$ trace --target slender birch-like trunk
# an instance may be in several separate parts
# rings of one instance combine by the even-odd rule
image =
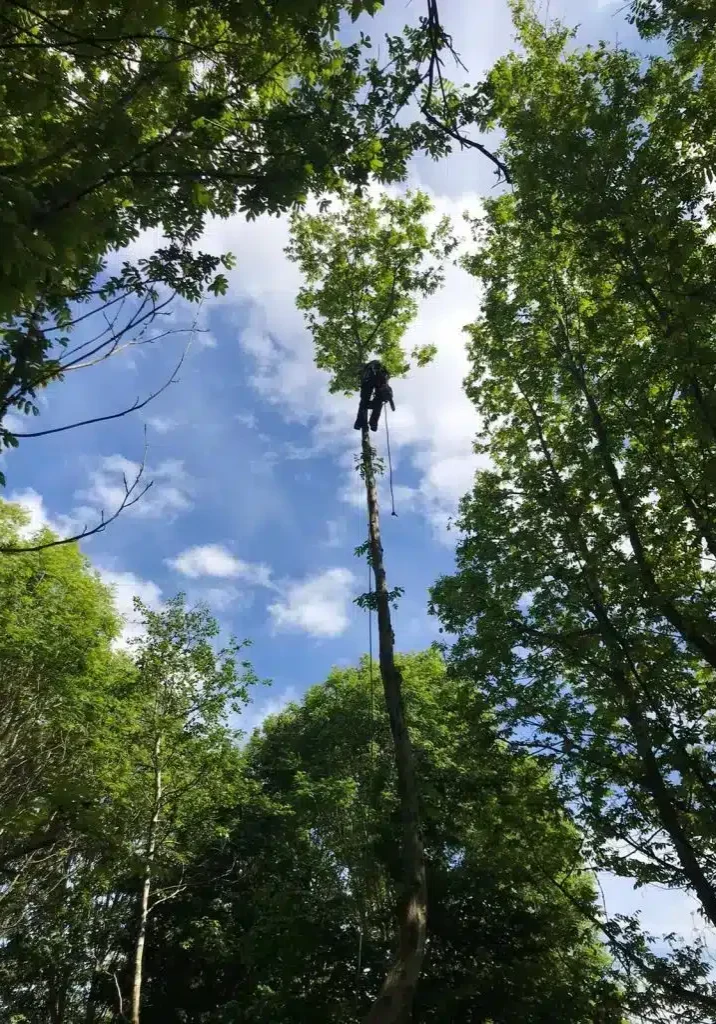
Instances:
[[[154,792],[153,809],[146,841],[143,879],[137,937],[135,947],[133,980],[131,998],[131,1024],[140,1024],[140,1013],[143,961],[151,891],[152,871],[156,849],[158,827],[160,818],[162,794],[162,774],[160,765],[161,735],[157,735],[154,747]]]

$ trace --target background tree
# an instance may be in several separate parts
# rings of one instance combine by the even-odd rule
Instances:
[[[174,898],[184,888],[183,862],[193,840],[216,827],[215,817],[222,806],[230,805],[239,760],[226,722],[229,712],[237,712],[247,699],[250,671],[246,663],[242,677],[237,674],[235,657],[240,649],[235,643],[217,654],[212,644],[219,632],[217,624],[204,609],[187,610],[180,595],[157,613],[134,601],[147,632],[132,646],[137,696],[135,713],[128,723],[124,701],[118,710],[126,725],[115,733],[121,744],[128,773],[127,785],[141,787],[127,797],[138,824],[133,840],[140,883],[131,985],[130,1024],[139,1024],[144,951],[150,914],[158,904]]]
[[[91,1024],[110,1019],[139,1019],[143,947],[155,908],[172,899],[195,881],[187,867],[198,849],[222,835],[222,815],[235,805],[241,782],[240,755],[226,716],[243,701],[253,678],[247,664],[236,665],[237,644],[216,652],[217,624],[202,609],[186,609],[179,597],[158,612],[137,608],[145,633],[128,652],[112,650],[118,628],[109,593],[74,545],[62,545],[3,560],[0,585],[3,620],[0,671],[3,689],[2,788],[0,799],[0,1013],[36,1024]],[[1,505],[3,537],[18,545],[24,514],[13,506]],[[30,545],[53,536],[46,531],[23,541]]]
[[[568,32],[544,28],[515,5],[524,53],[499,61],[482,96],[506,134],[504,152],[515,183],[514,194],[487,204],[486,222],[475,227],[480,250],[465,263],[486,288],[484,316],[470,328],[472,369],[467,387],[485,423],[478,449],[493,461],[463,505],[457,576],[439,582],[433,598],[445,625],[460,636],[453,655],[463,671],[471,673],[515,743],[525,743],[525,725],[534,736],[532,745],[555,766],[595,863],[641,883],[654,882],[691,891],[711,924],[716,922],[716,880],[714,873],[713,685],[716,656],[714,569],[715,345],[713,331],[713,202],[704,169],[710,167],[711,151],[695,141],[712,112],[713,68],[695,69],[693,49],[676,46],[671,55],[646,61],[620,49],[567,50]],[[698,947],[658,958],[630,920],[608,926],[614,949],[640,967],[686,1020],[711,1020],[716,1003]]]
[[[0,1011],[4,1017],[35,1021],[68,1022],[84,1003],[83,988],[92,975],[92,960],[105,958],[109,920],[99,923],[102,900],[92,901],[111,861],[112,810],[97,759],[107,735],[108,696],[123,667],[123,658],[110,649],[120,627],[108,592],[77,548],[68,546],[34,552],[0,562],[0,700],[3,710],[0,746]],[[4,543],[23,543],[17,531],[26,528],[27,515],[18,507],[1,504],[0,531]],[[24,543],[53,539],[48,530]]]
[[[0,885],[0,1015],[28,1024],[89,1024],[135,1018],[191,1024],[231,1021],[360,1019],[377,995],[394,943],[394,900],[403,887],[402,810],[396,787],[391,722],[377,695],[374,664],[335,673],[240,750],[226,714],[245,699],[251,670],[235,663],[236,649],[216,652],[216,625],[202,609],[187,609],[179,597],[156,613],[137,607],[144,634],[125,651],[111,648],[118,628],[107,591],[73,545],[64,545],[1,561],[4,622],[0,669],[10,728],[4,731]],[[596,912],[593,886],[582,861],[579,836],[564,817],[555,791],[537,760],[507,751],[467,687],[447,679],[441,658],[431,651],[399,660],[415,743],[431,901],[427,974],[416,1003],[416,1020],[473,1020],[476,1014],[499,1021],[620,1022],[620,992],[589,920]],[[24,515],[3,504],[3,532],[16,543]]]
[[[315,342],[317,365],[330,373],[330,390],[351,394],[359,390],[362,365],[371,358],[378,358],[393,377],[406,374],[410,362],[401,344],[408,326],[417,313],[417,297],[432,294],[442,281],[438,261],[452,248],[447,219],[431,229],[426,222],[431,209],[427,197],[419,192],[402,198],[383,197],[375,204],[359,196],[347,200],[338,212],[312,216],[296,215],[293,219],[293,239],[287,254],[298,263],[307,281],[296,302],[304,312]],[[368,542],[362,550],[368,555],[375,582],[373,593],[365,595],[361,603],[377,611],[380,673],[393,737],[398,790],[402,816],[402,883],[398,907],[398,953],[366,1021],[372,1024],[396,1024],[408,1018],[424,955],[426,919],[425,863],[420,828],[419,793],[401,690],[401,675],[395,663],[390,605],[402,592],[388,587],[381,542],[375,456],[366,423],[361,432],[360,472],[366,488],[368,511]],[[420,366],[431,359],[434,347],[412,353],[412,357]]]
[[[87,722],[104,676],[112,673],[110,645],[119,628],[108,593],[75,547],[48,551],[0,562],[0,701],[3,711],[0,739],[0,862],[5,880],[4,897],[8,897],[27,869],[40,858],[46,860],[56,847],[66,849],[83,796],[81,783],[83,759],[87,756]],[[18,531],[27,523],[27,515],[16,506],[0,504],[0,537],[18,542]]]
[[[376,693],[372,666],[364,659],[359,669],[334,670],[324,684],[312,688],[301,702],[269,720],[246,748],[246,784],[228,840],[204,854],[205,885],[188,889],[157,911],[153,941],[147,951],[148,975],[144,1021],[303,1021],[313,1017],[329,1022],[360,1020],[378,993],[393,941],[393,898],[402,886],[401,811],[394,787],[394,753],[389,718]],[[562,814],[557,796],[538,762],[524,755],[514,756],[496,737],[470,690],[447,679],[440,655],[430,651],[398,658],[421,781],[423,825],[430,900],[428,954],[414,1009],[415,1022],[492,1020],[504,1024],[526,1021],[621,1022],[618,991],[610,979],[609,963],[584,912],[597,914],[593,884],[581,858],[579,836]]]

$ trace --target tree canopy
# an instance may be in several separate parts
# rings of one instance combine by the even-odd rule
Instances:
[[[655,882],[693,892],[709,922],[716,921],[713,861],[712,694],[716,661],[714,622],[714,479],[716,387],[713,323],[713,218],[708,121],[713,110],[711,69],[694,67],[694,51],[676,45],[669,56],[644,60],[620,49],[572,49],[560,27],[546,30],[517,6],[524,52],[499,61],[488,81],[490,112],[506,131],[504,150],[515,184],[514,193],[486,203],[486,217],[475,224],[476,251],[464,265],[486,289],[482,316],[468,329],[472,368],[466,387],[483,421],[477,449],[491,461],[462,505],[457,573],[438,582],[432,598],[446,628],[459,636],[453,655],[461,672],[472,675],[514,743],[532,748],[554,766],[594,863],[640,883]],[[690,1020],[712,1019],[715,997],[698,947],[659,959],[635,934],[632,923],[614,921],[609,931],[615,948],[629,955]]]
[[[330,373],[330,390],[349,394],[359,390],[362,365],[370,358],[379,358],[392,377],[406,374],[411,363],[401,344],[406,331],[418,313],[418,298],[433,294],[442,282],[441,264],[453,247],[448,218],[431,219],[432,205],[427,195],[418,191],[400,196],[381,195],[376,199],[358,195],[346,198],[334,212],[327,208],[316,214],[298,212],[292,218],[292,239],[286,254],[299,265],[305,281],[298,294],[297,305],[303,311],[314,340],[316,365]],[[428,362],[436,350],[430,346],[411,354],[419,366]]]
[[[204,866],[204,887],[187,891],[159,915],[145,1022],[179,1020],[181,1006],[190,1021],[360,1020],[377,992],[392,954],[392,910],[400,879],[400,810],[395,792],[392,742],[387,715],[375,692],[374,668],[364,659],[359,668],[333,671],[325,683],[310,689],[302,701],[267,721],[245,749],[246,799],[239,804],[229,838]],[[429,651],[399,658],[421,781],[430,902],[428,957],[414,1012],[415,1021],[492,1019],[502,1021],[621,1021],[619,998],[606,958],[583,912],[596,910],[594,886],[581,861],[579,837],[561,812],[556,794],[538,764],[526,755],[516,759],[496,737],[467,690],[447,680],[441,656]]]
[[[3,704],[0,875],[0,1012],[18,1024],[74,1024],[127,1019],[198,1024],[247,1021],[358,1020],[374,997],[393,951],[394,904],[401,877],[400,811],[388,714],[376,693],[376,665],[337,670],[241,745],[230,712],[242,708],[255,677],[234,644],[219,648],[216,624],[204,609],[186,607],[180,596],[154,612],[136,603],[133,640],[117,648],[118,624],[108,591],[73,545],[3,559],[0,589],[3,625],[0,665]],[[431,893],[427,969],[415,1010],[415,1020],[556,1021],[621,1022],[620,987],[589,919],[597,913],[593,881],[582,860],[579,835],[564,814],[554,784],[535,758],[515,755],[497,738],[489,716],[474,700],[472,687],[448,679],[441,656],[428,651],[399,658],[422,783],[422,812]],[[17,539],[23,517],[14,506],[2,505],[3,532]]]
[[[426,43],[421,28],[389,41],[386,62],[370,55],[370,40],[364,35],[348,46],[336,38],[341,21],[377,11],[377,0],[242,0],[207,5],[203,0],[109,4],[97,0],[69,10],[60,0],[8,1],[0,21],[0,220],[4,241],[0,264],[0,420],[10,409],[36,413],[36,392],[70,370],[113,354],[145,331],[174,295],[195,301],[208,290],[223,295],[229,283],[220,269],[234,265],[230,254],[212,255],[196,251],[207,219],[240,212],[251,218],[300,206],[311,195],[363,187],[371,180],[392,181],[403,178],[409,156],[419,144],[436,154],[445,151],[445,142],[400,115],[420,86]],[[153,254],[130,261],[114,256],[152,228],[164,239]],[[0,426],[0,443],[14,445],[17,434]],[[100,324],[93,337],[86,336],[89,324]]]
[[[145,2],[118,6],[97,2],[69,11],[57,0],[28,5],[14,0],[6,5],[0,36],[3,53],[0,190],[3,196],[4,236],[0,317],[13,316],[42,298],[53,308],[87,287],[101,268],[105,251],[126,246],[141,230],[159,225],[171,240],[197,241],[207,214],[226,216],[239,208],[251,215],[284,209],[312,190],[328,189],[340,179],[364,181],[367,173],[399,173],[408,150],[404,134],[397,127],[376,138],[377,111],[370,97],[358,100],[358,91],[368,84],[362,64],[363,45],[341,47],[334,38],[341,14],[357,15],[375,10],[375,1],[310,0],[302,5],[286,0],[269,5],[260,0],[218,4]]]

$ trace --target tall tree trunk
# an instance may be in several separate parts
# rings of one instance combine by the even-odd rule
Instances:
[[[96,964],[92,971],[85,1010],[84,1019],[84,1024],[95,1024],[97,1007],[98,970]]]
[[[374,574],[379,636],[379,664],[393,741],[402,821],[402,882],[398,910],[398,949],[396,958],[389,970],[379,994],[364,1020],[364,1024],[405,1024],[410,1018],[414,996],[424,957],[426,933],[427,895],[424,854],[420,825],[419,804],[412,746],[405,719],[401,674],[394,661],[394,638],[391,621],[390,606],[380,533],[379,509],[373,462],[373,452],[367,427],[362,429],[362,450],[364,474],[367,496],[371,560]]]
[[[151,890],[152,872],[156,849],[157,833],[160,816],[162,793],[162,774],[160,765],[161,735],[157,735],[154,748],[154,791],[153,810],[146,842],[143,879],[137,937],[135,947],[133,981],[131,999],[131,1024],[140,1024],[140,1012],[143,960]]]
[[[50,1024],[64,1024],[69,982],[67,970],[58,970],[52,972],[48,987],[49,992],[48,1001],[48,1011]]]

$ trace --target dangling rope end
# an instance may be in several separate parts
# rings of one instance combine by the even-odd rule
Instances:
[[[395,498],[393,476],[393,470],[388,419],[387,408],[385,414],[385,424],[387,451],[389,470],[389,478],[391,502],[392,508],[390,516],[397,517],[395,502]],[[394,408],[392,401],[390,406]]]

